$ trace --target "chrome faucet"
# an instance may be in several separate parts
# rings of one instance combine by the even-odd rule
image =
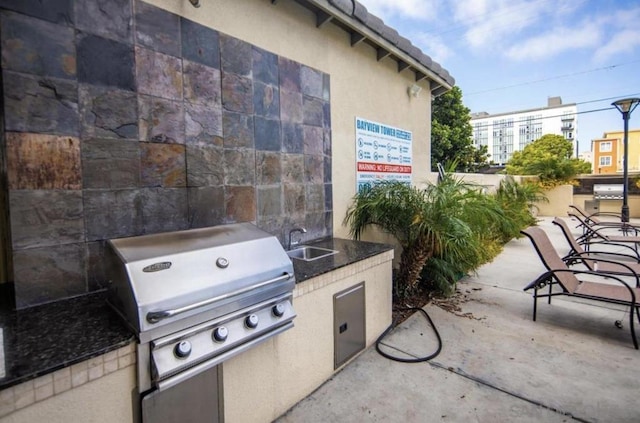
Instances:
[[[289,231],[288,246],[288,250],[290,250],[292,246],[297,245],[301,242],[300,241],[292,242],[292,234],[298,232],[303,234],[307,232],[306,228],[301,227],[299,228],[294,228]]]

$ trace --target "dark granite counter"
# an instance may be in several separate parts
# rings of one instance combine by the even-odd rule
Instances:
[[[0,372],[0,390],[37,377],[125,346],[135,339],[131,331],[123,324],[121,319],[107,304],[104,292],[96,293],[12,312],[0,312],[0,326],[2,330],[2,347],[4,351],[4,372]]]
[[[104,291],[92,294],[12,312],[0,312],[0,327],[2,331],[2,347],[4,351],[4,372],[0,372],[0,390],[81,362],[127,345],[135,340],[133,333],[126,327],[120,318],[106,303],[106,296]],[[297,283],[365,259],[392,249],[390,245],[335,238],[321,240],[303,244],[338,250],[338,254],[308,262],[293,260]]]
[[[294,269],[296,277],[296,283],[300,283],[309,279],[382,253],[394,249],[391,245],[361,241],[356,241],[338,238],[330,238],[311,242],[305,242],[303,245],[313,246],[337,250],[337,254],[311,261],[304,261],[293,259]]]

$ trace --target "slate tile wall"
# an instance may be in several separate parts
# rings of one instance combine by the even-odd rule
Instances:
[[[330,81],[327,74],[137,0],[0,0],[0,25],[5,131],[0,151],[7,166],[8,194],[13,272],[16,306],[21,308],[84,293],[104,286],[104,253],[107,239],[245,221],[253,222],[283,240],[292,226],[306,226],[308,239],[332,235]]]

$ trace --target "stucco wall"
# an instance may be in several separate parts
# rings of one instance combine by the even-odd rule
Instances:
[[[271,421],[279,416],[330,378],[334,371],[333,318],[333,294],[365,281],[366,346],[370,346],[384,329],[391,323],[391,264],[392,252],[387,252],[298,284],[294,293],[294,302],[298,315],[294,322],[296,327],[222,364],[224,384],[224,405],[225,421],[246,423]]]
[[[335,236],[347,237],[347,230],[342,224],[348,205],[355,193],[355,116],[413,131],[413,181],[418,184],[430,176],[430,134],[431,102],[428,83],[422,82],[423,91],[419,97],[410,97],[406,91],[414,82],[414,73],[407,71],[398,73],[396,61],[388,59],[376,62],[376,50],[364,43],[351,47],[348,33],[330,24],[319,29],[315,27],[316,17],[295,2],[287,0],[279,1],[275,6],[265,0],[231,0],[203,1],[198,9],[193,8],[189,2],[180,0],[153,0],[151,3],[275,53],[328,73],[331,79],[332,174],[333,186],[333,228]]]

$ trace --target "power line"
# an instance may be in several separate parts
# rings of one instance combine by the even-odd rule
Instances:
[[[576,76],[580,75],[599,71],[604,70],[611,70],[615,68],[632,64],[640,62],[640,60],[636,60],[634,61],[628,62],[606,66],[572,73],[554,76],[537,80],[529,81],[521,83],[488,89],[469,93],[463,95],[467,96],[484,93],[502,90],[516,87],[530,85],[542,82]]]

